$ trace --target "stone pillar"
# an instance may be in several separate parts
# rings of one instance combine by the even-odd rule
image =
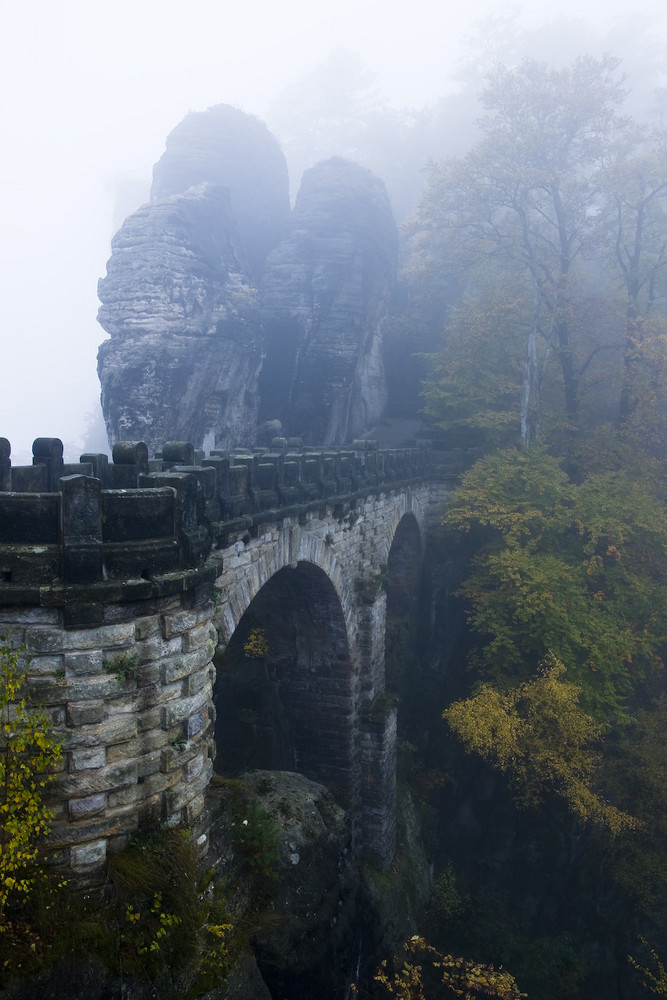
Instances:
[[[102,550],[101,487],[98,479],[81,475],[72,475],[60,479],[59,487],[62,497],[62,525],[63,575],[65,583],[74,584],[89,584],[102,580]]]
[[[359,604],[359,651],[361,659],[362,679],[362,695],[365,705],[369,705],[385,691],[385,635],[387,598],[384,589],[379,589],[372,601]]]
[[[58,491],[58,482],[63,473],[63,444],[61,440],[56,438],[37,438],[33,443],[33,466],[43,465],[46,469],[46,492],[54,492]]]
[[[122,489],[137,488],[139,483],[139,476],[148,474],[148,448],[144,442],[117,442],[113,447],[112,486],[116,489]]]
[[[202,486],[193,474],[171,471],[150,477],[152,484],[158,487],[170,487],[175,490],[177,499],[176,512],[176,531],[180,543],[182,568],[194,567],[203,562],[209,554],[212,543],[210,531],[204,521],[205,498]]]
[[[362,720],[360,737],[361,745],[362,850],[365,857],[386,869],[390,864],[394,855],[396,843],[396,760],[397,708],[389,702],[379,698],[372,714]]]
[[[229,494],[229,477],[230,459],[228,455],[212,455],[202,461],[203,468],[214,468],[216,476],[216,496],[221,497]]]
[[[108,457],[105,453],[85,453],[80,456],[80,463],[89,463],[92,467],[92,474],[95,478],[99,479],[102,489],[106,489],[110,487],[111,483],[111,476]]]
[[[7,492],[11,490],[11,446],[9,440],[0,436],[0,492]]]
[[[240,517],[250,512],[252,504],[249,481],[250,477],[248,467],[244,465],[231,464],[228,469],[228,491],[221,496],[221,514],[224,520],[231,520]]]
[[[168,442],[163,446],[162,453],[162,459],[164,464],[169,467],[176,465],[191,466],[195,465],[195,450],[193,445],[188,442]]]

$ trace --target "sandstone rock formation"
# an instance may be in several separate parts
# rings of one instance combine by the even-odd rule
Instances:
[[[106,277],[99,282],[99,321],[111,338],[100,346],[98,360],[103,410],[110,440],[144,440],[152,453],[168,440],[188,440],[203,448],[252,445],[258,421],[280,420],[287,432],[313,443],[339,444],[358,436],[379,420],[386,400],[382,353],[382,331],[396,265],[397,233],[384,185],[367,170],[343,159],[328,160],[306,172],[294,211],[289,215],[287,170],[282,152],[264,125],[232,107],[221,105],[188,117],[169,135],[164,156],[155,167],[151,201],[127,219],[113,241]]]
[[[331,444],[346,442],[378,421],[387,400],[382,357],[382,332],[396,267],[397,231],[384,185],[368,170],[338,157],[312,167],[304,175],[287,236],[269,256],[263,282],[263,314],[266,337],[266,357],[260,379],[262,416],[280,418],[290,434],[298,434],[308,442]]]
[[[282,236],[289,212],[289,200],[286,162],[279,145],[261,121],[227,105],[217,105],[205,112],[190,114],[174,129],[167,139],[165,152],[154,168],[150,201],[159,201],[203,183],[219,184],[228,189],[231,213],[236,223],[235,250],[239,263],[255,284],[259,280],[266,256]]]
[[[289,213],[287,172],[283,155],[264,125],[231,107],[221,106],[190,116],[169,136],[166,152],[156,167],[151,202],[129,217],[114,239],[106,277],[99,282],[99,321],[112,338],[100,346],[98,366],[102,388],[102,404],[110,440],[142,439],[152,452],[165,441],[187,439],[197,445],[228,447],[251,441],[258,416],[257,378],[262,358],[262,339],[255,281],[269,246],[276,242]]]

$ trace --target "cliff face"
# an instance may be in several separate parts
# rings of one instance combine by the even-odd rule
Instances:
[[[349,440],[377,421],[387,401],[382,358],[382,330],[396,267],[397,233],[385,187],[369,170],[336,157],[305,172],[286,239],[269,255],[263,281],[263,316],[266,335],[266,357],[260,381],[262,416],[280,418],[291,434],[299,434],[309,442],[331,444]]]
[[[290,217],[286,163],[273,137],[259,121],[225,105],[188,116],[169,136],[165,153],[155,168],[150,202],[128,218],[113,241],[106,277],[99,282],[99,321],[111,338],[100,346],[98,362],[103,408],[110,441],[144,439],[152,453],[166,441],[187,439],[202,448],[252,445],[259,420],[279,419],[287,431],[314,443],[339,444],[360,434],[380,418],[386,397],[382,359],[382,327],[395,270],[397,235],[384,185],[368,171],[344,160],[330,160],[306,172],[295,208]]]
[[[107,276],[100,284],[100,322],[112,336],[99,349],[98,367],[102,389],[102,404],[111,440],[143,439],[153,451],[166,441],[184,439],[228,447],[252,431],[257,420],[257,378],[261,361],[260,322],[256,291],[239,268],[234,249],[234,229],[225,188],[204,184],[145,207],[129,217],[113,241]]]
[[[167,139],[165,152],[154,168],[150,201],[157,202],[203,183],[220,184],[228,190],[231,213],[236,225],[235,251],[240,265],[254,283],[258,282],[267,255],[282,236],[290,211],[286,161],[278,144],[264,124],[257,119],[227,105],[218,105],[205,112],[189,114],[172,132]]]
[[[169,137],[166,152],[156,167],[151,202],[128,218],[114,239],[106,277],[99,282],[99,322],[111,336],[99,349],[98,368],[102,389],[102,404],[110,440],[143,439],[153,451],[166,441],[188,439],[198,446],[230,447],[253,439],[258,409],[257,379],[262,360],[262,334],[255,279],[267,250],[282,231],[289,212],[287,171],[282,153],[264,125],[234,109],[222,106],[188,117]]]

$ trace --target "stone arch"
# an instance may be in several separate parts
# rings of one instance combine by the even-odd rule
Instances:
[[[418,518],[413,511],[406,511],[401,516],[392,535],[391,545],[388,552],[386,573],[387,579],[387,614],[401,616],[408,612],[419,595],[423,557],[423,549],[422,532]]]
[[[354,782],[354,734],[358,680],[349,639],[348,624],[336,587],[326,572],[311,561],[300,560],[283,566],[267,579],[250,599],[226,646],[216,657],[217,679],[213,698],[216,708],[216,767],[221,773],[234,774],[256,767],[297,771],[328,786],[346,807],[352,801]]]
[[[356,626],[355,606],[351,590],[333,548],[317,535],[304,531],[297,525],[292,525],[286,530],[281,532],[276,540],[272,539],[265,544],[259,540],[245,569],[232,563],[230,569],[222,574],[216,582],[215,588],[224,598],[220,612],[215,616],[220,644],[227,645],[248,608],[261,589],[281,570],[288,567],[294,568],[300,563],[311,563],[326,575],[334,589],[343,610],[349,642],[353,646]],[[242,557],[247,543],[236,542],[236,557]]]

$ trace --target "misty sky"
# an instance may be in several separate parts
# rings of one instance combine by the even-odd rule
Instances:
[[[327,59],[340,46],[358,54],[375,77],[378,94],[396,106],[422,106],[447,93],[476,23],[499,11],[499,4],[484,0],[456,4],[438,0],[239,0],[35,0],[0,0],[0,57],[2,138],[1,353],[0,434],[11,441],[14,461],[27,461],[34,436],[60,436],[66,443],[69,460],[77,460],[84,427],[99,398],[95,353],[104,335],[96,320],[98,278],[104,274],[114,228],[114,206],[119,191],[133,182],[147,194],[152,165],[161,155],[167,134],[188,112],[227,102],[262,117],[283,88]],[[653,33],[667,41],[665,0],[611,0],[585,11],[581,0],[562,0],[551,8],[552,14],[584,17],[602,31],[620,30],[630,11],[647,18]],[[547,4],[532,1],[519,7],[521,23],[535,25],[546,21]]]

